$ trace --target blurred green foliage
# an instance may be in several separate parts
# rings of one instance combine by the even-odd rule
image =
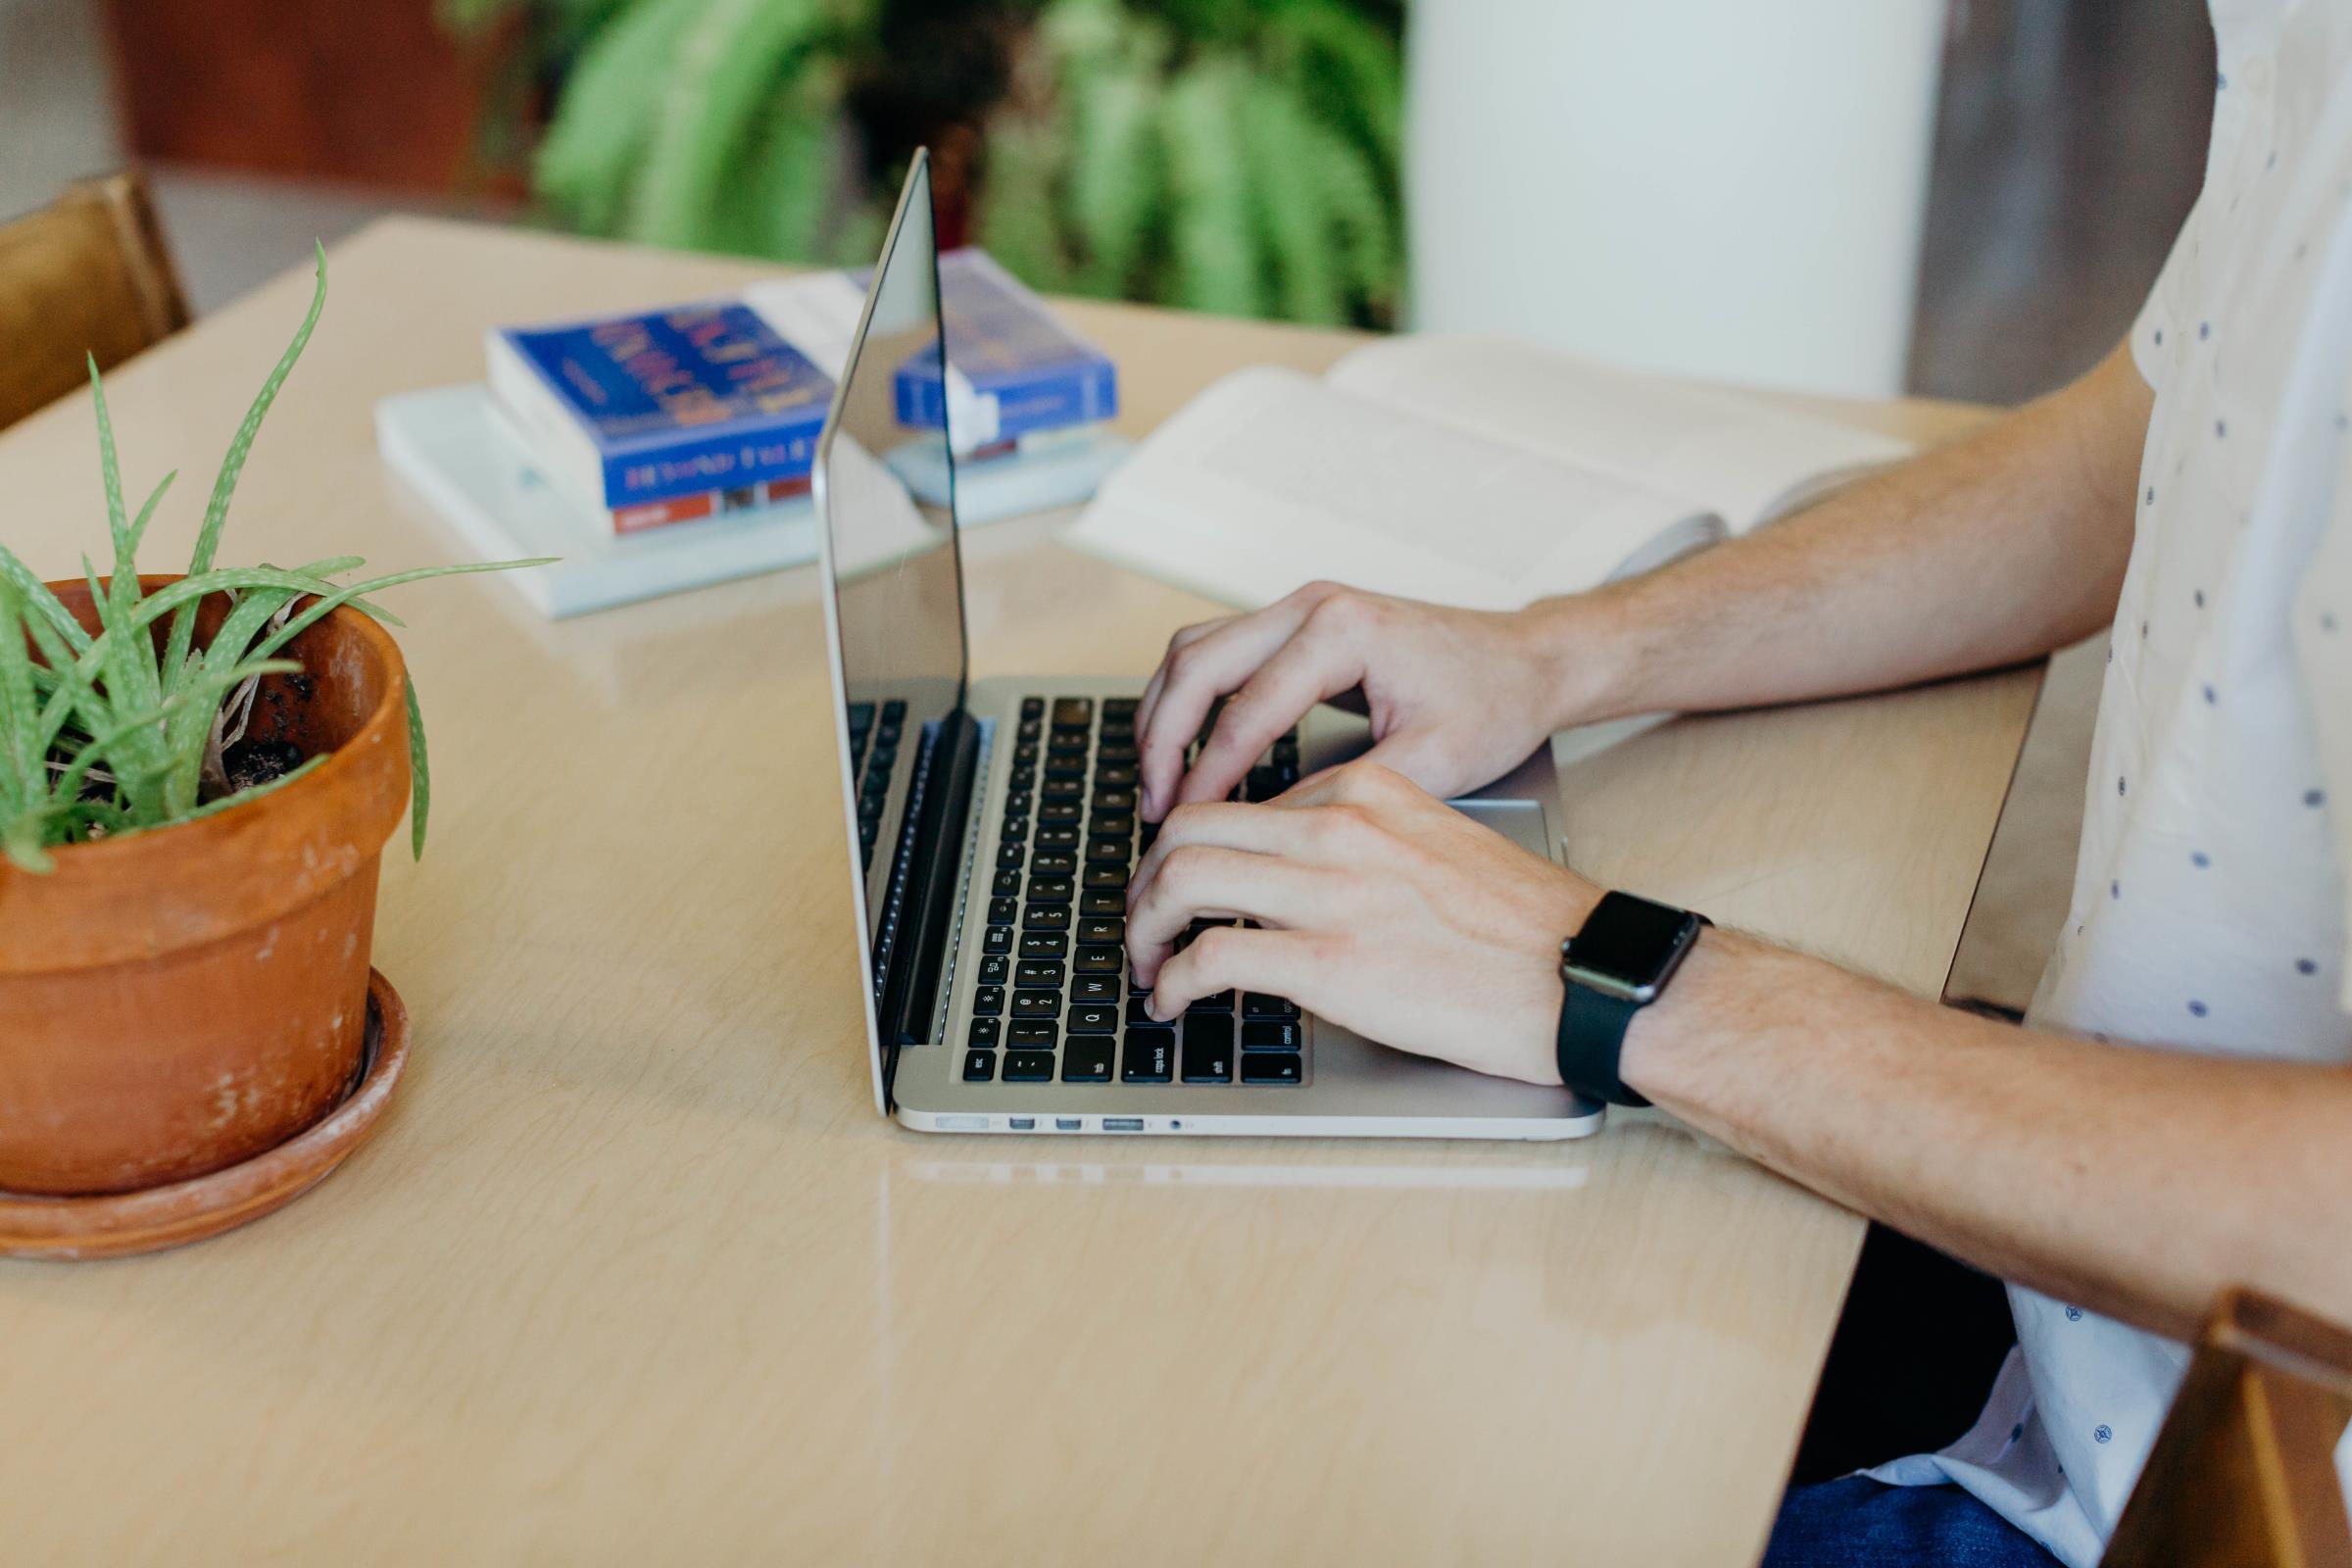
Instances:
[[[869,261],[912,146],[933,144],[946,201],[998,259],[1040,288],[1321,323],[1391,324],[1400,290],[1401,0],[439,0],[444,22],[462,34],[498,39],[510,71],[484,129],[489,157],[526,159],[531,188],[554,220],[587,232],[792,261]]]

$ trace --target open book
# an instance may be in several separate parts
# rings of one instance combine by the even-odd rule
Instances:
[[[1424,335],[1391,338],[1348,355],[1321,379],[1275,368],[1249,368],[1219,380],[1167,421],[1105,482],[1065,541],[1128,567],[1239,607],[1262,606],[1314,578],[1472,608],[1504,609],[1637,573],[1794,510],[1865,467],[1902,457],[1909,448],[1886,436],[1784,410],[1737,393],[1704,391],[1592,366],[1546,349],[1491,336]]]

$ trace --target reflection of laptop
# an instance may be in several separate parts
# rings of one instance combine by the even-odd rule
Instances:
[[[1601,1109],[1567,1093],[1493,1079],[1391,1051],[1268,996],[1230,996],[1198,1005],[1174,1027],[1155,1026],[1130,993],[1123,945],[1124,891],[1140,843],[1132,722],[1140,679],[1001,678],[970,684],[954,505],[936,506],[900,476],[953,470],[945,429],[921,421],[904,372],[914,363],[936,377],[944,368],[928,161],[918,152],[891,225],[816,457],[814,482],[861,956],[872,981],[865,1005],[878,1105],[923,1131],[1249,1134],[1558,1139],[1594,1131]],[[1549,854],[1556,782],[1544,752],[1510,779],[1459,807],[1537,853]],[[1264,795],[1363,746],[1364,722],[1321,708],[1262,760],[1248,788]]]

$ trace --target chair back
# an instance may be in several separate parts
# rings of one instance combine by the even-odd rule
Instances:
[[[144,182],[134,171],[71,185],[55,204],[0,225],[0,428],[87,384],[86,354],[103,369],[109,368],[188,324],[189,311]]]
[[[2108,1568],[2352,1568],[2352,1532],[2333,1453],[2352,1417],[2352,1334],[2275,1299],[2234,1289],[2224,1294],[2206,1324],[2187,1373],[2101,1563]]]

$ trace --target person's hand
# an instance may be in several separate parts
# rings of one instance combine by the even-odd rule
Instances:
[[[1130,883],[1126,945],[1138,978],[1153,985],[1148,1010],[1156,1018],[1173,1018],[1200,997],[1231,989],[1276,995],[1378,1042],[1497,1075],[1556,1085],[1555,1030],[1562,999],[1558,948],[1601,897],[1598,888],[1443,805],[1397,773],[1364,759],[1308,779],[1269,804],[1193,803],[1173,811]],[[1195,918],[1249,919],[1254,927],[1216,926],[1175,953],[1174,942]]]
[[[1560,725],[1565,672],[1547,656],[1543,608],[1514,613],[1463,612],[1314,582],[1260,612],[1192,625],[1176,633],[1137,710],[1142,815],[1154,822],[1182,804],[1224,800],[1270,745],[1320,701],[1340,699],[1369,715],[1376,744],[1368,756],[1438,796],[1452,796],[1499,777],[1526,759]],[[1229,695],[1216,725],[1189,773],[1184,756],[1217,698]]]

